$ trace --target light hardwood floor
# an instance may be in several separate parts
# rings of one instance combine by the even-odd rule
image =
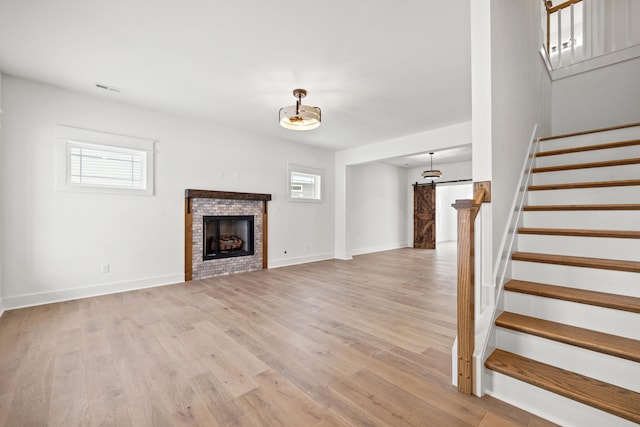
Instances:
[[[48,305],[6,312],[0,319],[0,426],[170,426],[174,425],[327,427],[332,426],[544,426],[552,424],[492,398],[465,397],[450,385],[450,350],[455,333],[455,245],[443,243],[437,251],[404,249],[358,256],[353,261],[326,261]]]

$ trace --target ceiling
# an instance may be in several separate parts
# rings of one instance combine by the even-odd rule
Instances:
[[[441,164],[452,163],[467,161],[471,160],[472,156],[472,151],[471,144],[466,145],[433,152],[433,169],[437,169]],[[405,168],[414,168],[421,167],[426,169],[430,169],[431,163],[431,157],[428,152],[407,156],[398,157],[386,159],[382,162],[395,166]]]
[[[204,119],[223,126],[242,129],[257,134],[333,150],[346,149],[471,120],[469,0],[375,0],[326,0],[321,2],[188,0],[181,2],[166,0],[0,0],[0,73],[22,77],[89,94],[180,115]],[[278,108],[295,103],[291,90],[300,87],[310,92],[302,103],[322,108],[322,127],[301,133],[280,128],[277,121]],[[122,93],[96,88],[96,83],[119,88]]]

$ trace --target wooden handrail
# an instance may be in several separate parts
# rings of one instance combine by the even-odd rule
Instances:
[[[457,211],[458,236],[457,249],[457,305],[458,361],[457,365],[458,373],[458,390],[468,395],[472,395],[475,379],[475,374],[473,370],[473,356],[475,344],[475,321],[474,314],[475,306],[474,273],[474,223],[482,203],[490,201],[490,182],[474,183],[475,190],[473,199],[464,199],[458,200],[452,205]]]
[[[581,0],[569,0],[565,2],[556,6],[552,7],[551,8],[547,7],[547,14],[551,14],[559,10],[565,9],[573,4],[583,1]]]

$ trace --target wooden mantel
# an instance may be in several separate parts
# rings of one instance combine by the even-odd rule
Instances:
[[[192,199],[198,199],[202,198],[236,200],[259,201],[263,201],[263,227],[262,231],[263,237],[263,245],[262,264],[264,270],[268,267],[268,215],[267,202],[273,198],[271,194],[219,191],[192,189],[185,189],[185,281],[192,281],[192,230],[193,220],[191,212],[191,205]]]
[[[269,201],[273,198],[271,194],[252,193],[233,192],[190,189],[185,189],[185,199],[200,198],[225,199],[240,200],[246,200]]]

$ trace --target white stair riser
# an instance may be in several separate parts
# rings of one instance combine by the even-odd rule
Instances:
[[[562,165],[591,163],[596,162],[617,160],[633,158],[640,158],[640,144],[634,146],[630,146],[600,150],[584,151],[580,152],[538,157],[536,158],[534,167],[545,167]]]
[[[485,369],[484,378],[487,385],[487,394],[528,411],[565,427],[601,427],[605,426],[628,427],[637,427],[637,424],[556,394],[493,371]]]
[[[512,261],[512,275],[514,279],[575,288],[631,296],[640,297],[640,273],[567,266],[563,265],[547,264],[519,261]]]
[[[574,189],[548,190],[528,191],[528,205],[553,205],[576,204],[617,204],[640,203],[640,186],[623,186],[619,187],[586,188]]]
[[[570,371],[637,392],[640,392],[640,363],[570,345],[532,335],[498,327],[496,331],[496,336],[499,348],[540,362]]]
[[[598,230],[621,230],[640,231],[640,210],[628,211],[523,211],[522,226],[527,227],[556,228],[595,229]]]
[[[510,312],[574,326],[593,330],[634,339],[640,339],[640,314],[584,304],[507,291],[505,295],[505,310]]]
[[[557,138],[549,140],[540,141],[540,151],[546,151],[573,147],[578,146],[590,145],[621,141],[636,139],[640,139],[640,126],[636,126],[627,128],[604,132],[600,132],[563,138]]]
[[[640,239],[605,238],[593,237],[561,236],[545,235],[518,234],[518,251],[550,254],[611,259],[635,261],[640,261]]]
[[[552,172],[534,173],[532,179],[532,185],[560,184],[565,183],[590,182],[603,181],[621,180],[640,179],[640,164],[635,165],[629,165],[569,170]]]

